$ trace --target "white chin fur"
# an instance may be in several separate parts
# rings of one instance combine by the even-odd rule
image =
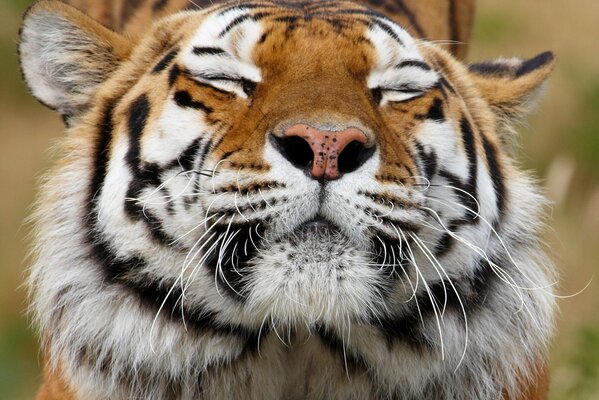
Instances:
[[[364,320],[370,312],[376,309],[382,295],[375,289],[381,278],[375,267],[369,266],[370,260],[366,249],[350,244],[345,236],[335,231],[305,229],[271,243],[259,253],[253,261],[248,280],[249,286],[248,306],[254,312],[285,324],[296,325],[310,325],[316,323],[323,323],[337,326],[346,324],[350,321]]]

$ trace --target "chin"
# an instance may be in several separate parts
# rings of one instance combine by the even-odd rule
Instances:
[[[317,324],[346,325],[350,323],[368,320],[380,309],[385,293],[383,278],[376,268],[371,268],[372,260],[371,251],[365,246],[355,243],[334,224],[319,217],[302,224],[290,233],[270,240],[266,238],[262,248],[251,262],[247,278],[247,305],[254,312],[278,324],[292,327],[297,326],[311,326]]]

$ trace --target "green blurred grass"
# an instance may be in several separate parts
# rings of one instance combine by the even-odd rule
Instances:
[[[568,397],[572,399],[589,398],[594,395],[596,396],[599,391],[599,366],[597,361],[599,358],[599,330],[595,328],[586,327],[578,330],[576,347],[570,359],[575,378],[565,392]]]
[[[597,271],[599,264],[599,129],[599,54],[595,37],[599,32],[599,3],[595,0],[573,0],[569,2],[533,2],[517,0],[479,0],[479,9],[470,58],[477,61],[502,56],[531,56],[548,48],[557,52],[558,65],[539,110],[521,130],[520,158],[524,166],[535,170],[547,185],[550,196],[558,201],[551,210],[553,230],[549,230],[546,240],[556,259],[561,275],[559,290],[564,295],[573,294],[584,288]],[[24,279],[25,237],[29,227],[21,226],[31,204],[36,183],[35,176],[49,164],[43,152],[60,133],[60,120],[29,97],[21,80],[16,55],[17,34],[22,14],[30,0],[1,0],[0,5],[0,133],[2,137],[0,148],[0,186],[10,189],[0,195],[0,399],[32,399],[39,383],[39,357],[36,342],[24,316],[25,291],[18,288]],[[560,301],[562,312],[558,321],[558,334],[552,348],[551,368],[552,372],[551,400],[599,399],[599,285],[594,280],[582,294]],[[559,177],[565,165],[573,169],[572,178]]]
[[[579,139],[572,143],[572,151],[576,154],[577,158],[583,165],[584,169],[589,171],[595,177],[599,177],[598,157],[599,153],[599,77],[597,77],[592,82],[579,82],[581,96],[583,101],[586,106],[581,112],[581,117],[577,125],[573,125],[572,134]]]

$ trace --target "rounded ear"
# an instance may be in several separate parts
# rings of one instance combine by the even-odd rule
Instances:
[[[29,9],[25,15],[20,34],[19,55],[24,79],[35,97],[49,107],[56,110],[67,120],[79,115],[88,108],[97,89],[131,52],[130,42],[74,8],[59,1],[43,1],[38,2]]]
[[[509,123],[516,119],[524,117],[533,109],[544,84],[555,67],[555,55],[551,52],[544,52],[528,60],[514,59],[502,59],[480,63],[471,64],[468,69],[472,79],[482,95],[499,117]]]

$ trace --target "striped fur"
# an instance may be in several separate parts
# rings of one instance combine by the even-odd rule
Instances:
[[[464,58],[466,54],[470,37],[475,7],[475,0],[363,0],[356,3],[362,3],[383,14],[406,28],[409,33],[417,37],[435,41],[447,42],[440,44],[459,58]],[[128,35],[141,36],[154,19],[165,16],[177,11],[205,8],[223,1],[215,0],[136,0],[114,1],[62,0],[76,7],[112,29],[122,32]],[[299,3],[303,2],[294,0]]]
[[[501,60],[467,66],[437,43],[421,40],[439,21],[428,17],[452,9],[451,37],[468,37],[470,9],[458,11],[451,1],[423,12],[410,2],[376,2],[374,9],[354,2],[238,1],[176,13],[186,6],[173,1],[105,2],[113,8],[79,8],[127,34],[115,33],[74,8],[57,1],[40,1],[25,15],[20,50],[24,77],[36,97],[62,114],[70,127],[61,144],[61,160],[45,177],[36,213],[35,261],[29,281],[33,312],[46,354],[45,381],[39,399],[376,399],[542,399],[546,393],[546,348],[554,327],[553,270],[538,241],[544,201],[532,179],[517,167],[509,152],[514,118],[524,116],[555,63],[549,52],[528,60]],[[332,132],[351,127],[364,132],[366,153],[358,164],[351,151],[339,155],[340,178],[325,182],[311,178],[300,164],[307,154],[298,142],[286,141],[284,131],[298,122]]]

